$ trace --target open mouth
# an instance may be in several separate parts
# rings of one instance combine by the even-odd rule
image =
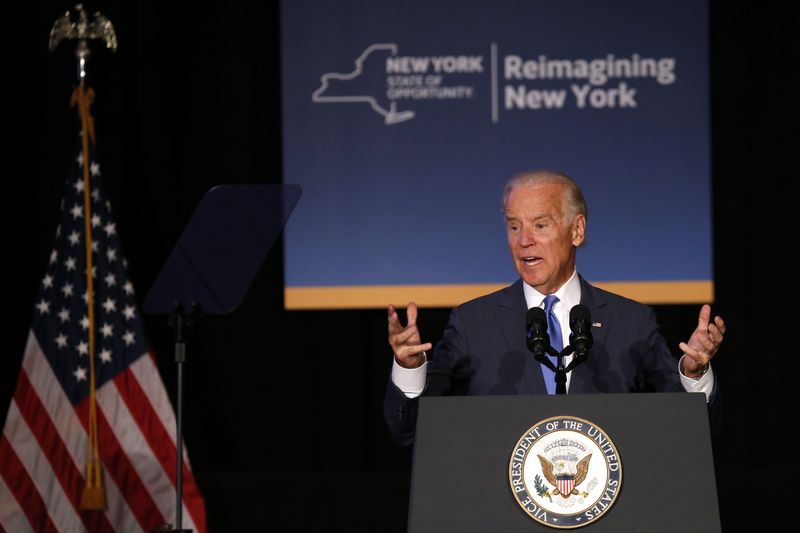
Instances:
[[[543,261],[541,257],[538,257],[532,256],[530,257],[522,257],[521,260],[525,265],[526,266],[531,267],[535,266],[539,264]]]

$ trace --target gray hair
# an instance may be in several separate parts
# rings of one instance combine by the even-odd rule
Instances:
[[[579,187],[571,177],[562,172],[550,170],[530,170],[516,174],[509,179],[504,188],[503,201],[503,208],[504,212],[510,193],[519,186],[546,184],[556,184],[564,186],[565,219],[568,225],[572,223],[577,215],[581,214],[588,219],[588,210],[584,196]]]

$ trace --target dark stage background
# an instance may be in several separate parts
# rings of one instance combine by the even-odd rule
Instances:
[[[280,246],[268,258],[242,306],[228,316],[203,319],[187,352],[184,432],[195,475],[205,498],[212,531],[278,530],[283,531],[405,530],[411,453],[392,444],[381,417],[381,401],[391,362],[383,310],[287,312],[282,309],[282,256]],[[790,112],[797,103],[797,10],[771,8],[759,1],[711,1],[712,132],[715,311],[725,318],[730,331],[713,367],[724,389],[724,427],[714,446],[723,529],[730,531],[762,523],[764,503],[782,499],[780,487],[799,474],[791,433],[797,431],[795,307],[789,286],[798,269],[789,255],[799,242],[789,216],[796,198],[796,123]],[[135,287],[141,300],[206,189],[220,183],[279,183],[281,179],[281,130],[278,7],[269,3],[234,0],[202,9],[151,1],[90,3],[86,9],[103,11],[115,25],[121,47],[115,56],[95,45],[89,80],[97,93],[95,112],[99,156]],[[12,38],[6,42],[4,195],[3,202],[5,300],[4,351],[0,364],[0,422],[4,421],[23,353],[35,296],[51,247],[72,146],[74,114],[67,104],[76,75],[72,47],[64,44],[52,55],[46,45],[53,20],[74,5],[61,2],[40,2],[7,14]],[[673,351],[695,326],[697,306],[656,306],[656,311]],[[146,323],[167,388],[174,393],[174,368],[170,331],[162,319],[149,317]],[[447,319],[448,309],[423,309],[419,323],[425,337],[436,341]],[[682,205],[673,206],[676,218],[682,216]]]

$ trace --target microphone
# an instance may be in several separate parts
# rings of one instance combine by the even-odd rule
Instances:
[[[593,338],[591,330],[591,324],[590,313],[588,309],[585,305],[579,304],[571,308],[569,321],[571,332],[569,339],[569,343],[574,349],[577,358],[585,357],[593,343]]]
[[[538,307],[533,307],[527,311],[526,316],[527,344],[528,349],[536,355],[544,355],[550,344],[550,340],[547,331],[547,322],[544,310]]]

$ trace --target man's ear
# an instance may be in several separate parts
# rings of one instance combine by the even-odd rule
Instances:
[[[573,222],[572,227],[572,242],[573,246],[578,247],[585,241],[586,217],[582,214],[578,214]]]

